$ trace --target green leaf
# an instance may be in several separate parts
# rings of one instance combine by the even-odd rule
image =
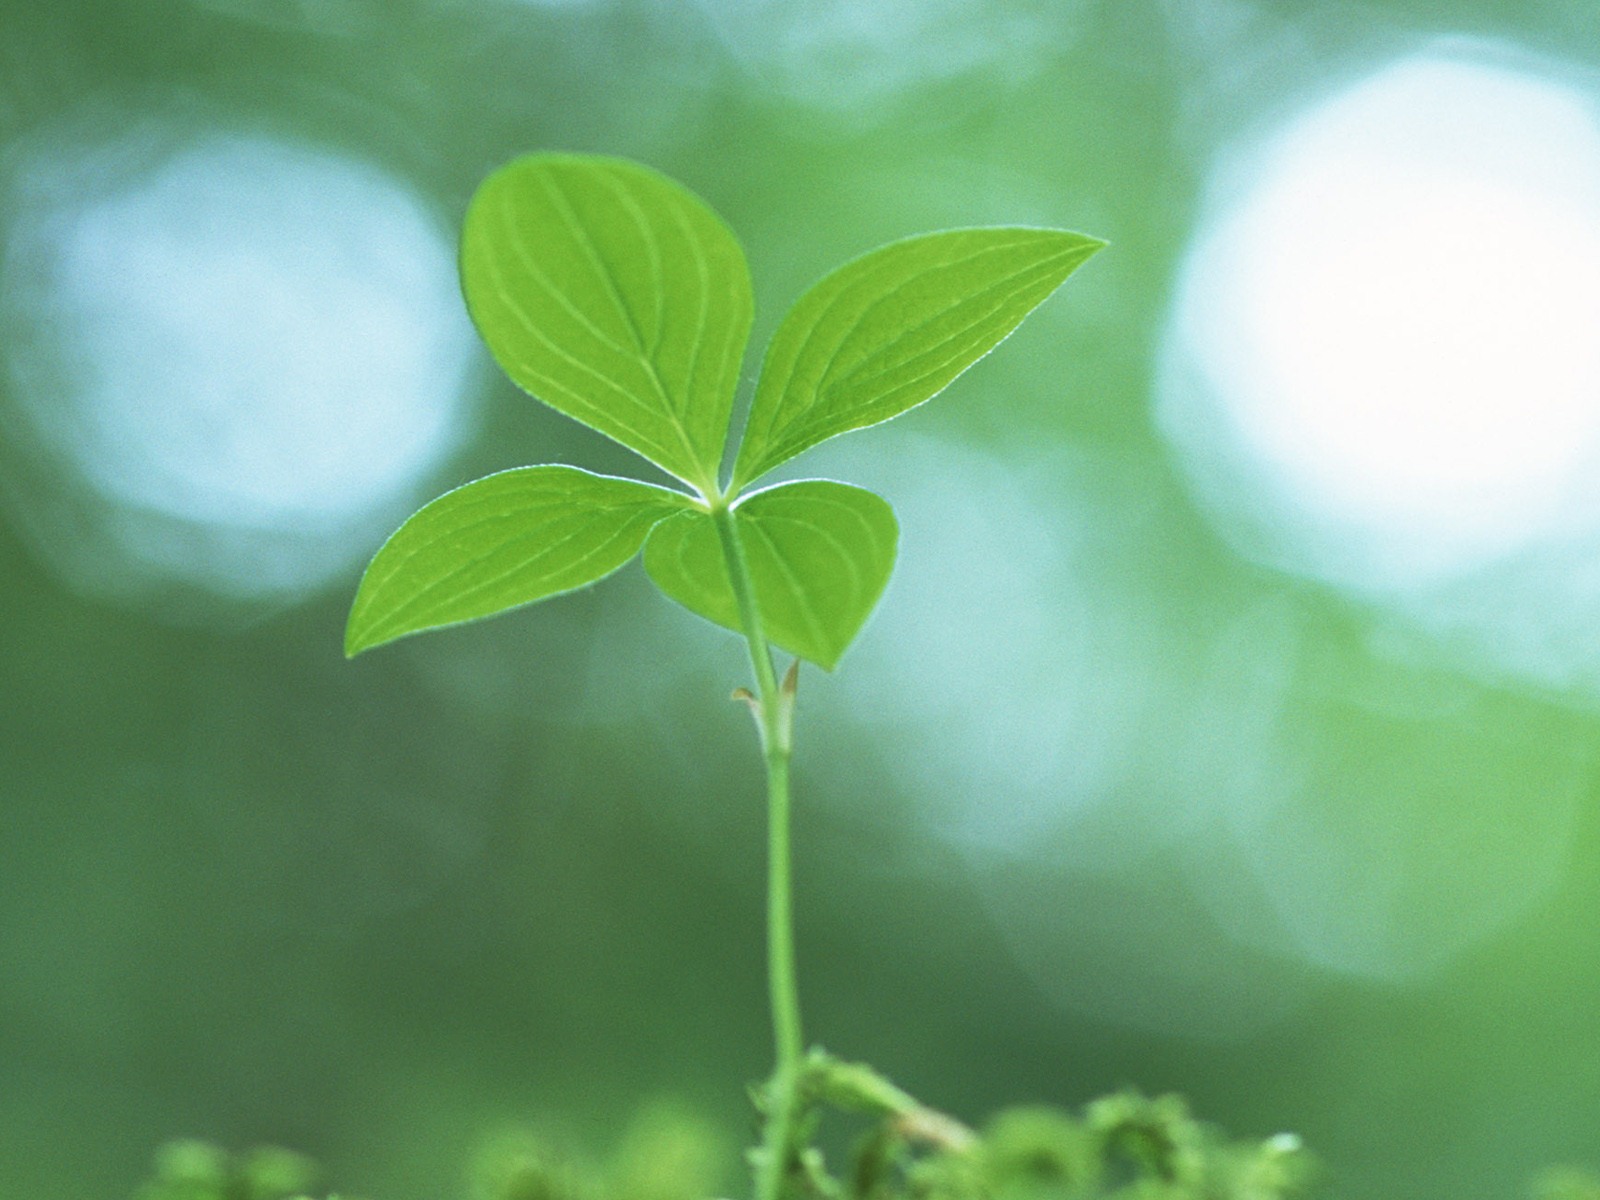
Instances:
[[[821,441],[849,431],[883,422],[931,398],[1011,333],[1021,321],[1105,243],[1080,234],[1048,229],[1004,227],[951,230],[908,239],[880,248],[839,268],[803,295],[781,323],[768,348],[734,473],[736,489]]]
[[[890,505],[871,491],[831,481],[809,480],[778,485],[749,495],[733,509],[753,584],[756,602],[767,639],[788,651],[832,671],[876,604],[892,572],[899,530]],[[718,533],[712,517],[699,511],[681,514],[657,525],[646,544],[644,558],[647,573],[667,596],[715,623],[740,632],[741,623]]]
[[[625,564],[637,552],[654,524],[692,504],[686,495],[634,481],[597,475],[568,466],[535,466],[499,472],[448,492],[414,514],[381,547],[363,575],[347,624],[345,650],[348,657],[405,635],[480,618],[593,583]]]
[[[493,355],[512,380],[542,401],[627,446],[707,494],[714,489],[753,311],[751,284],[742,249],[729,228],[701,200],[672,180],[638,164],[603,157],[540,155],[521,158],[492,174],[476,192],[466,216],[461,256],[463,287],[471,315]]]

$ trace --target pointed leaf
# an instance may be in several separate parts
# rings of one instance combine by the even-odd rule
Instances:
[[[723,221],[689,190],[647,167],[613,158],[539,154],[518,159],[490,176],[474,196],[466,217],[461,256],[463,286],[471,316],[499,364],[516,383],[539,399],[623,444],[704,492],[715,485],[753,310],[750,280],[742,249]]]
[[[1104,243],[1084,235],[1049,229],[1011,227],[962,229],[930,234],[887,245],[839,268],[806,293],[783,320],[768,348],[734,473],[736,488],[825,439],[887,420],[931,398],[995,346]]]
[[[378,551],[361,581],[348,621],[345,648],[348,656],[412,633],[480,618],[593,583],[622,566],[636,553],[655,523],[690,506],[686,495],[638,482],[597,475],[568,466],[535,466],[499,472],[448,492],[414,514]]]
[[[863,489],[831,481],[811,480],[778,485],[749,495],[734,511],[765,635],[776,645],[831,671],[875,606],[889,578],[895,558],[898,529],[891,507],[881,497]],[[645,545],[646,571],[666,595],[705,618],[739,632],[741,624],[718,533],[711,517],[701,512],[688,512],[658,524]]]

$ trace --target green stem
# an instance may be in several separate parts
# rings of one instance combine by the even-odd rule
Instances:
[[[792,752],[793,679],[780,686],[760,618],[749,568],[733,515],[722,496],[711,505],[749,650],[757,687],[755,708],[766,764],[768,792],[768,878],[767,927],[769,991],[776,1059],[774,1075],[766,1096],[766,1125],[763,1138],[764,1155],[758,1185],[758,1200],[780,1200],[789,1163],[798,1105],[797,1093],[804,1060],[793,934],[791,869],[789,764]]]
[[[789,753],[768,753],[769,843],[768,934],[769,989],[778,1070],[793,1075],[800,1067],[803,1048],[793,934],[790,836]]]

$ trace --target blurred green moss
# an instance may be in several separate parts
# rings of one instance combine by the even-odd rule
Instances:
[[[152,1178],[136,1194],[136,1200],[310,1200],[309,1194],[321,1185],[321,1171],[315,1162],[295,1152],[275,1147],[258,1147],[237,1156],[211,1144],[196,1140],[175,1140],[157,1151]]]
[[[1536,1178],[1532,1192],[1534,1200],[1600,1200],[1600,1176],[1577,1168],[1563,1167],[1548,1170]]]
[[[647,1105],[626,1127],[604,1163],[590,1163],[555,1136],[528,1128],[500,1130],[482,1140],[470,1166],[469,1190],[473,1200],[704,1200],[715,1192],[736,1152],[717,1124],[677,1103],[664,1100]]]

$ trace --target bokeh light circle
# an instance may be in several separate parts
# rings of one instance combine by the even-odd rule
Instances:
[[[1159,418],[1183,466],[1226,533],[1255,556],[1343,585],[1377,593],[1450,577],[1521,549],[1600,507],[1590,482],[1600,449],[1600,180],[1600,128],[1592,96],[1549,71],[1500,60],[1480,49],[1444,48],[1400,60],[1318,102],[1219,172],[1215,213],[1198,234],[1177,283]]]
[[[368,164],[279,138],[214,132],[181,136],[160,129],[63,150],[52,143],[20,164],[9,199],[11,227],[0,299],[8,327],[5,419],[34,474],[71,493],[51,498],[14,490],[10,501],[69,580],[99,592],[138,594],[168,584],[231,597],[282,600],[348,570],[462,440],[474,340],[460,308],[449,241],[422,201],[397,179]],[[72,530],[52,528],[50,508],[72,510]]]

